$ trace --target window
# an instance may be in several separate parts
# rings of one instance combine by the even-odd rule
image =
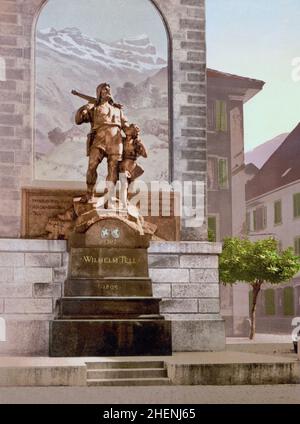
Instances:
[[[294,208],[294,218],[296,218],[300,217],[300,193],[296,193],[298,194],[294,194],[293,198]]]
[[[222,132],[227,132],[228,128],[228,124],[227,107],[226,101],[222,100],[215,100],[213,101],[209,101],[208,106],[208,115],[207,119],[208,123],[208,129],[211,130]]]
[[[265,309],[265,314],[268,315],[275,315],[275,293],[273,289],[268,289],[264,291]]]
[[[281,200],[279,201],[274,202],[274,225],[277,225],[282,224],[282,205]]]
[[[209,190],[228,189],[228,183],[229,185],[228,176],[228,161],[226,158],[208,157],[207,170],[208,188]]]
[[[253,219],[254,231],[259,231],[265,229],[267,225],[267,208],[264,206],[262,206],[253,211]]]
[[[227,107],[226,101],[222,100],[217,100],[216,103],[216,131],[225,132],[227,132],[228,126]]]
[[[248,234],[251,230],[251,216],[250,212],[247,212],[246,215],[246,230]]]
[[[294,314],[294,292],[292,287],[285,287],[283,291],[283,309],[284,315],[289,316],[293,316]]]
[[[300,236],[299,236],[295,238],[294,243],[294,250],[296,255],[300,256]]]
[[[219,159],[218,164],[218,178],[219,188],[223,189],[227,189],[228,187],[228,163],[227,159]]]
[[[209,216],[208,219],[208,229],[209,241],[214,242],[218,241],[217,240],[217,218],[214,216]]]

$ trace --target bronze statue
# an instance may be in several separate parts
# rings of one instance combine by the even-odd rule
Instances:
[[[87,191],[85,195],[73,199],[73,205],[63,213],[49,218],[45,228],[48,239],[68,239],[73,232],[83,233],[92,225],[109,214],[121,214],[123,219],[136,229],[140,235],[149,234],[153,235],[156,230],[156,225],[145,222],[137,207],[128,201],[128,186],[145,172],[136,162],[139,156],[147,158],[147,151],[140,137],[140,128],[134,124],[129,124],[122,110],[122,105],[115,103],[112,97],[109,84],[103,83],[97,87],[96,98],[74,91],[71,93],[84,99],[89,102],[77,110],[75,118],[76,124],[90,123],[91,129],[87,139],[87,154],[89,161],[86,180],[87,184]],[[97,169],[105,157],[107,160],[108,171],[106,180],[107,184],[107,196],[99,199],[94,199],[95,189],[97,178]],[[118,180],[120,181],[119,199],[115,199],[115,187]],[[114,210],[105,212],[102,207]]]
[[[129,127],[125,128],[125,132],[126,136],[123,143],[123,158],[119,166],[119,176],[121,184],[120,197],[120,201],[124,208],[126,206],[128,194],[128,187],[135,179],[139,177],[144,173],[144,169],[136,163],[138,157],[143,156],[141,157],[147,158],[147,151],[145,147],[140,138],[140,128],[132,123]]]
[[[96,98],[89,97],[76,92],[72,93],[88,100],[90,102],[78,110],[75,117],[75,121],[78,126],[85,123],[91,123],[91,131],[88,136],[88,140],[87,153],[89,157],[89,162],[86,181],[87,183],[87,194],[82,198],[82,202],[87,202],[94,197],[97,178],[97,168],[105,157],[107,158],[108,168],[107,180],[108,202],[108,208],[115,208],[112,199],[115,185],[118,179],[119,165],[123,158],[123,139],[121,131],[125,131],[129,126],[128,122],[122,111],[122,106],[114,102],[111,93],[110,85],[106,83],[102,83],[97,87]]]

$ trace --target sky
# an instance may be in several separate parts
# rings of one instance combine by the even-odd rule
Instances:
[[[282,133],[289,132],[300,122],[300,77],[297,81],[292,78],[293,67],[292,60],[300,57],[300,0],[206,0],[207,16],[207,59],[209,67],[223,71],[262,80],[266,82],[264,89],[245,105],[245,149],[250,150],[256,146]]]
[[[38,22],[38,29],[53,27],[57,29],[62,29],[66,27],[77,27],[86,35],[106,41],[115,41],[121,38],[132,37],[143,34],[149,35],[153,44],[157,47],[159,55],[167,59],[167,52],[166,31],[162,22],[162,18],[150,0],[50,0],[42,9]]]

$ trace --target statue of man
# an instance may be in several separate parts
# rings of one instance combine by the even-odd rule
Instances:
[[[87,202],[94,197],[97,178],[97,169],[99,165],[105,157],[107,158],[108,172],[106,180],[108,193],[108,208],[114,208],[112,199],[115,185],[118,179],[118,167],[123,155],[123,143],[121,131],[129,127],[127,120],[122,111],[122,106],[114,102],[111,93],[110,85],[106,83],[102,83],[97,88],[96,96],[96,101],[87,104],[79,109],[76,114],[75,119],[76,124],[91,123],[91,131],[88,137],[88,150],[89,162],[86,181],[87,183],[87,193],[80,201]]]

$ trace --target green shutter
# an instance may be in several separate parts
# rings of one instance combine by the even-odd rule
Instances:
[[[218,131],[227,132],[228,128],[227,108],[227,106],[226,101],[220,100],[216,100],[216,131]]]
[[[256,214],[256,210],[254,210],[253,213],[253,221],[254,231],[258,230],[257,229],[257,223]]]
[[[265,314],[268,315],[275,315],[275,293],[273,289],[268,289],[264,291],[265,309]]]
[[[216,131],[220,131],[221,129],[221,102],[220,100],[216,100]]]
[[[294,194],[294,216],[295,218],[300,217],[300,193],[296,193],[298,194]]]
[[[294,250],[296,255],[300,256],[300,237],[296,237],[298,238],[295,238],[294,243]]]
[[[283,305],[284,315],[289,316],[294,316],[294,292],[292,287],[285,287],[283,291]]]
[[[218,174],[219,186],[221,189],[224,188],[228,188],[228,164],[227,159],[219,159],[218,164]]]
[[[216,242],[217,236],[217,226],[216,217],[209,216],[208,219],[208,227],[209,237],[209,241],[214,242]]]
[[[221,131],[226,132],[227,132],[227,106],[225,101],[222,101],[221,106]]]
[[[247,212],[246,215],[246,230],[248,234],[251,230],[251,217],[250,212]]]
[[[282,222],[282,205],[281,201],[276,201],[274,204],[274,224],[281,224]]]
[[[265,229],[267,226],[267,208],[265,205],[262,209],[262,229]]]
[[[208,104],[208,129],[213,130],[215,129],[216,123],[216,102],[214,101],[210,101]]]

